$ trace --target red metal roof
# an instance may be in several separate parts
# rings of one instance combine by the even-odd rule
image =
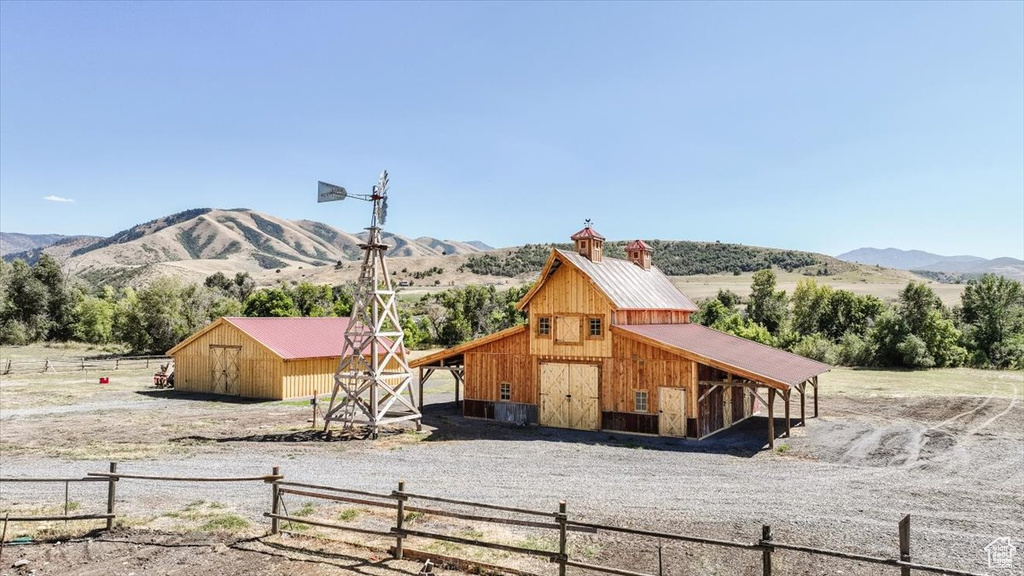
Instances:
[[[641,250],[651,252],[651,249],[642,240],[638,239],[631,242],[625,246],[625,251]]]
[[[344,335],[349,323],[349,318],[333,317],[225,317],[224,320],[241,330],[286,360],[304,358],[340,357],[345,342]],[[381,339],[389,344],[391,340]]]
[[[592,227],[588,226],[583,229],[572,235],[570,239],[572,240],[587,239],[591,238],[596,239],[604,240],[605,238],[594,230]]]
[[[654,325],[629,325],[612,327],[675,347],[771,380],[793,386],[830,370],[831,366],[782,350],[696,324],[658,324]]]

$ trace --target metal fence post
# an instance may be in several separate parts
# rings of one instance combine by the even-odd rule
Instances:
[[[398,482],[398,490],[396,494],[398,500],[397,507],[396,530],[396,544],[394,556],[395,559],[403,559],[404,552],[403,549],[403,541],[404,537],[402,531],[404,526],[405,504],[406,497],[404,493],[405,491],[405,483],[403,479]]]
[[[910,541],[910,516],[908,513],[899,523],[899,534],[900,560],[904,562],[911,562]],[[901,566],[901,576],[911,576],[911,569],[907,566]]]
[[[271,534],[279,534],[280,522],[277,517],[280,512],[280,487],[278,483],[279,478],[275,478],[272,483],[272,505]],[[280,476],[280,469],[277,465],[272,468],[272,476]]]
[[[772,572],[772,550],[771,543],[773,536],[770,525],[762,525],[762,535],[760,543],[764,547],[762,553],[763,576],[771,576]]]
[[[114,523],[116,488],[117,476],[111,476],[108,480],[107,507],[106,514],[112,515],[106,519],[106,530],[108,531],[112,530]],[[109,467],[110,474],[116,474],[117,470],[117,462],[110,462]]]
[[[556,520],[559,525],[559,560],[558,558],[559,567],[558,572],[559,576],[565,576],[566,572],[566,561],[568,560],[567,549],[567,508],[566,501],[563,500],[559,502],[559,511]]]

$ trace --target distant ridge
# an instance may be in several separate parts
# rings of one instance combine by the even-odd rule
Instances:
[[[361,236],[343,231],[323,223],[307,220],[291,221],[244,208],[228,209],[199,208],[173,214],[142,223],[105,238],[48,235],[30,238],[25,235],[12,235],[11,252],[3,254],[6,261],[18,258],[33,262],[44,252],[57,256],[71,265],[83,276],[118,277],[164,263],[179,263],[198,273],[223,269],[257,272],[296,268],[336,266],[361,258]],[[414,239],[387,232],[384,239],[390,246],[388,257],[441,256],[476,253],[482,251],[471,243],[425,237]]]
[[[29,251],[43,248],[68,239],[97,238],[89,236],[70,236],[58,234],[28,234],[4,232],[0,232],[0,257],[16,253]]]
[[[991,259],[968,255],[945,256],[918,250],[902,250],[894,248],[879,249],[875,248],[861,248],[837,256],[839,260],[914,271],[922,271],[971,277],[989,273],[1024,281],[1024,260],[1007,257]]]

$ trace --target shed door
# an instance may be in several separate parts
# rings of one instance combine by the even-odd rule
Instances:
[[[595,430],[600,428],[599,385],[599,373],[597,365],[550,363],[540,363],[540,405],[539,424],[546,426],[587,430]]]
[[[596,430],[600,428],[600,414],[598,398],[599,376],[598,366],[594,365],[572,364],[570,368],[570,428],[585,430]]]
[[[660,387],[658,392],[659,398],[659,434],[663,436],[686,437],[686,425],[685,406],[686,398],[685,389],[677,388]]]
[[[240,358],[241,346],[210,345],[210,351],[212,371],[211,381],[213,385],[211,392],[217,394],[232,395],[236,396],[240,395]]]
[[[569,364],[541,363],[540,368],[540,400],[539,421],[540,425],[565,428],[569,427]]]

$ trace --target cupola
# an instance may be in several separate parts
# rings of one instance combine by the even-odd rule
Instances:
[[[649,270],[651,266],[651,258],[652,250],[641,240],[637,239],[626,245],[625,250],[629,261],[639,266],[645,270]]]
[[[600,263],[602,259],[603,245],[605,238],[595,231],[592,227],[590,219],[586,219],[584,228],[570,237],[575,242],[575,251],[582,256],[596,263]]]

